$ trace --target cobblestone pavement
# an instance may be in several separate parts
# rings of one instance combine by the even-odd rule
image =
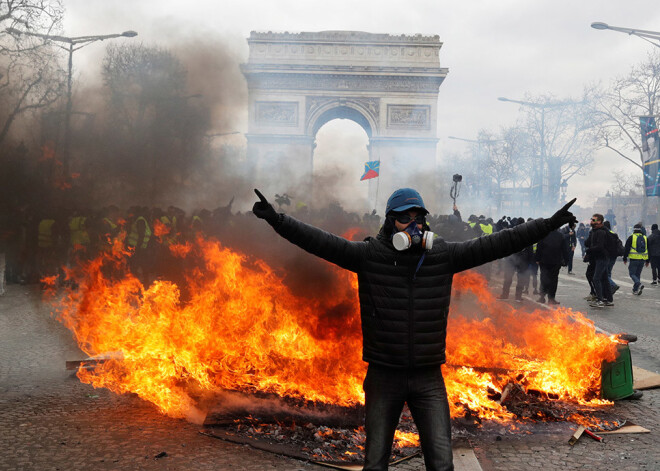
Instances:
[[[65,361],[83,357],[68,331],[50,316],[48,308],[42,304],[40,291],[34,286],[9,285],[6,296],[0,298],[0,470],[272,470],[320,470],[325,468],[200,435],[199,426],[166,417],[158,413],[153,406],[132,395],[119,395],[80,383],[72,373],[64,370]],[[573,448],[566,443],[572,432],[567,428],[537,424],[530,435],[480,431],[457,440],[457,444],[472,446],[484,470],[520,470],[535,469],[554,470],[577,469],[660,470],[660,449],[656,433],[660,428],[659,408],[660,390],[646,391],[641,401],[617,401],[614,414],[652,430],[650,434],[610,435],[603,444],[583,436]],[[613,332],[626,330],[639,336],[640,340],[631,346],[634,364],[657,373],[660,369],[660,327],[657,320],[660,315],[660,287],[647,287],[640,298],[626,293],[627,273],[622,265],[614,270],[622,288],[615,298],[615,308],[587,313],[601,328]],[[587,294],[583,276],[561,274],[558,297],[562,304],[584,311],[587,306],[582,297]],[[394,468],[403,471],[424,470],[422,458],[415,458]],[[528,300],[522,305],[533,309],[536,304]],[[575,273],[584,270],[578,265]],[[156,459],[163,451],[167,455]]]

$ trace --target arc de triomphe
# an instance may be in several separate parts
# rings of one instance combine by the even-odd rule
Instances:
[[[251,33],[249,40],[249,61],[241,66],[248,85],[248,111],[247,157],[257,184],[269,191],[288,191],[311,190],[312,163],[316,132],[327,122],[336,118],[350,119],[362,126],[369,138],[369,160],[380,160],[379,194],[386,196],[397,187],[414,185],[422,172],[426,181],[434,181],[437,139],[436,135],[438,90],[449,70],[440,67],[439,52],[442,44],[437,36],[399,36],[348,31],[326,31],[295,33]]]

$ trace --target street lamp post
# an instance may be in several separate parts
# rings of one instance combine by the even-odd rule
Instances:
[[[602,22],[595,22],[591,24],[592,28],[599,30],[610,30],[636,36],[652,44],[657,47],[660,47],[660,32],[627,28],[622,27],[612,26]],[[652,39],[659,42],[655,42],[650,39]]]
[[[8,33],[31,36],[40,38],[57,43],[63,43],[68,45],[66,46],[56,44],[61,48],[68,51],[67,99],[65,112],[64,148],[63,150],[62,161],[64,176],[67,177],[69,171],[70,149],[70,135],[72,108],[72,84],[73,62],[73,53],[78,50],[94,42],[123,37],[131,38],[137,36],[137,32],[130,30],[119,33],[103,35],[71,37],[36,33],[18,30],[14,28],[7,28]]]
[[[563,107],[572,105],[581,104],[581,102],[566,101],[558,102],[552,102],[536,103],[527,101],[511,99],[503,97],[498,97],[499,101],[516,103],[523,106],[541,110],[540,146],[540,151],[539,160],[535,176],[537,180],[538,190],[535,191],[536,201],[539,207],[544,207],[545,205],[543,190],[543,183],[545,171],[545,167],[547,158],[546,152],[545,131],[545,113],[546,109]],[[561,178],[561,167],[559,170],[560,174],[559,178]],[[550,184],[550,178],[548,178],[548,184]]]

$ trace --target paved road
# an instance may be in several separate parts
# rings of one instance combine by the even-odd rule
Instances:
[[[0,470],[226,470],[320,470],[325,468],[199,435],[199,426],[162,416],[149,404],[132,395],[121,396],[83,384],[63,368],[65,361],[82,357],[68,331],[50,317],[48,308],[41,303],[41,294],[35,286],[10,285],[5,296],[0,298]],[[647,391],[641,401],[619,401],[615,407],[616,413],[652,430],[651,434],[610,436],[604,444],[583,438],[572,448],[566,443],[570,433],[540,424],[532,434],[479,433],[459,442],[473,448],[483,470],[520,470],[535,469],[554,470],[579,469],[660,470],[660,449],[657,445],[657,432],[660,428],[659,400],[660,390]],[[582,275],[561,275],[557,299],[563,304],[587,313],[600,328],[612,332],[625,331],[639,335],[639,341],[631,346],[634,365],[660,373],[660,287],[651,287],[645,270],[646,288],[641,297],[629,293],[631,284],[624,266],[619,263],[615,268],[615,276],[622,288],[615,296],[616,307],[600,310],[590,309],[582,298],[587,294],[587,286]],[[425,469],[420,458],[395,467],[402,471],[415,471]],[[581,273],[587,267],[577,260],[574,272]],[[525,306],[534,307],[536,303],[527,299]],[[167,457],[155,458],[160,452],[167,452]]]

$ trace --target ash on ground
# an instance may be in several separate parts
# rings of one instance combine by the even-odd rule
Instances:
[[[315,461],[353,463],[362,463],[364,459],[365,434],[364,427],[351,428],[329,427],[308,422],[302,423],[279,421],[275,423],[267,421],[263,421],[258,417],[251,416],[241,419],[236,419],[232,425],[223,426],[223,429],[242,437],[269,441],[273,443],[279,443],[296,450],[307,459]],[[417,440],[417,429],[407,408],[405,408],[398,427],[392,451],[391,462],[413,455],[419,451],[419,446]]]

